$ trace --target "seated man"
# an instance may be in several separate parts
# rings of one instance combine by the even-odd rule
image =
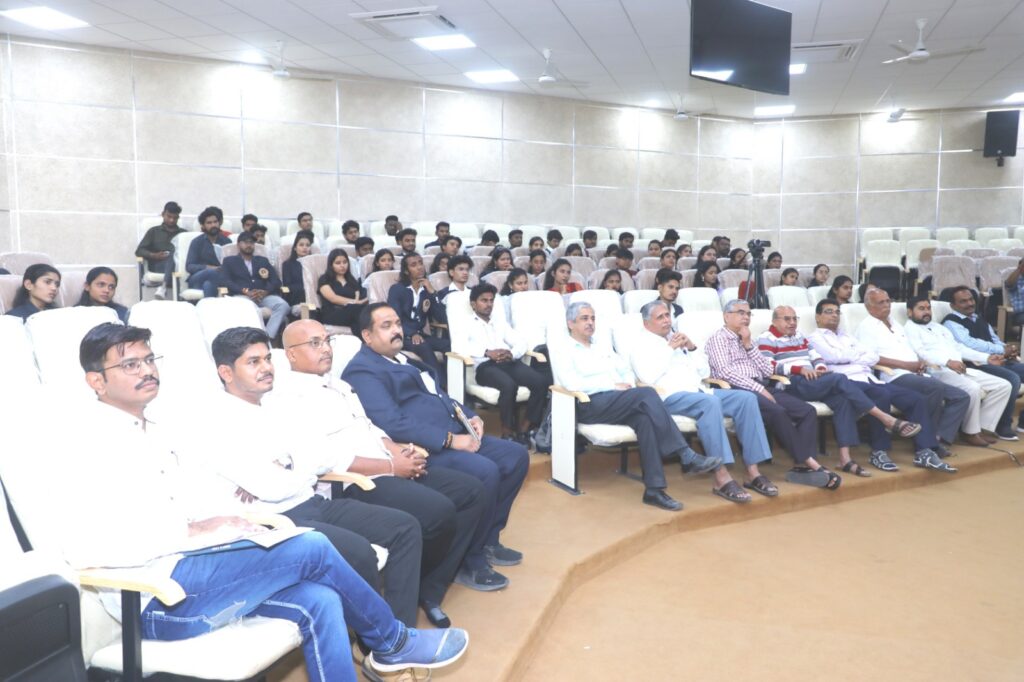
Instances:
[[[254,238],[256,243],[263,245],[266,245],[266,241],[267,227],[261,224],[256,224],[248,231]]]
[[[503,314],[492,320],[496,288],[487,282],[474,286],[469,295],[473,316],[469,319],[466,350],[474,361],[477,384],[496,388],[499,392],[498,404],[501,420],[502,438],[516,441],[530,448],[537,429],[543,420],[550,378],[536,369],[520,361],[527,349],[515,330],[505,323]],[[525,410],[525,427],[521,427],[517,415],[517,393],[520,386],[528,388],[530,393]]]
[[[577,418],[580,423],[626,424],[636,432],[645,492],[641,500],[646,504],[670,511],[680,511],[684,506],[665,492],[667,485],[662,460],[680,457],[684,472],[705,473],[719,468],[722,460],[718,457],[704,457],[690,449],[658,394],[651,387],[636,387],[627,363],[609,347],[592,343],[596,321],[594,309],[587,302],[573,302],[566,309],[567,326],[571,337],[563,353],[567,361],[565,369],[560,372],[562,384],[567,390],[587,393],[590,401],[577,404]]]
[[[359,399],[348,384],[331,374],[333,350],[325,328],[316,320],[300,320],[289,325],[284,332],[284,347],[292,370],[283,386],[269,393],[264,401],[270,409],[285,417],[274,419],[303,426],[293,432],[291,450],[297,458],[320,459],[325,452],[337,456],[331,471],[347,471],[372,477],[375,483],[374,490],[364,491],[358,485],[333,483],[334,498],[350,499],[403,511],[416,518],[422,527],[423,549],[419,593],[420,605],[430,622],[436,626],[446,627],[451,624],[440,605],[468,551],[483,556],[482,537],[478,545],[471,545],[486,506],[483,486],[476,478],[455,470],[437,467],[427,475],[425,454],[406,444],[395,443],[367,418]]]
[[[547,232],[546,237],[546,244],[543,250],[544,250],[550,258],[563,240],[563,236],[560,230],[552,229]]]
[[[661,241],[662,249],[675,248],[680,237],[678,231],[670,227],[665,233]]]
[[[794,396],[771,384],[769,378],[773,373],[772,363],[759,350],[750,333],[750,307],[746,301],[736,299],[726,303],[723,314],[725,325],[711,335],[705,345],[712,376],[727,381],[733,388],[751,391],[757,400],[763,421],[774,433],[797,465],[787,473],[787,481],[835,490],[841,483],[841,477],[821,466],[815,459],[817,443],[817,415],[813,407]],[[778,489],[767,477],[761,476],[743,486],[770,497],[778,496]]]
[[[166,295],[166,291],[171,285],[171,281],[174,270],[174,262],[173,258],[174,250],[173,237],[187,230],[178,226],[178,222],[182,208],[175,201],[169,201],[165,205],[161,215],[162,223],[148,229],[136,248],[135,255],[145,259],[148,271],[165,274],[163,284],[155,291],[154,298],[163,299]]]
[[[632,232],[627,231],[621,233],[618,237],[617,241],[619,249],[625,249],[629,250],[633,247],[635,236]]]
[[[439,221],[435,227],[435,240],[424,245],[424,249],[435,246],[440,247],[445,238],[449,235],[450,225],[447,221]]]
[[[375,243],[373,239],[367,236],[361,236],[363,237],[358,237],[354,243],[356,251],[356,256],[361,258],[362,257],[374,253]]]
[[[728,258],[731,251],[731,239],[727,236],[721,236],[716,238],[717,242],[714,239],[712,243],[716,248],[717,257],[722,258]]]
[[[684,333],[672,331],[672,320],[667,305],[659,299],[643,305],[641,311],[645,331],[632,341],[630,348],[630,361],[637,379],[658,389],[667,410],[672,414],[690,417],[697,421],[698,435],[707,452],[721,458],[726,465],[735,462],[722,417],[732,417],[740,444],[747,473],[747,483],[764,476],[759,472],[758,463],[771,459],[771,453],[756,398],[749,391],[713,389],[702,386],[702,380],[710,375],[707,357]],[[740,503],[750,502],[751,497],[735,481],[723,465],[714,470],[717,485],[711,492],[727,500]]]
[[[584,254],[589,257],[592,257],[592,250],[596,249],[598,240],[598,236],[596,230],[584,230],[582,237]]]
[[[231,295],[248,297],[259,308],[269,308],[272,314],[265,325],[267,333],[272,339],[276,339],[278,334],[286,320],[291,307],[287,301],[280,295],[281,282],[274,267],[266,257],[255,255],[255,238],[251,232],[243,232],[237,238],[238,255],[226,257],[221,266],[221,273],[224,284]]]
[[[190,288],[202,289],[205,297],[216,297],[218,287],[222,286],[221,264],[216,247],[231,243],[229,239],[221,234],[221,212],[218,207],[206,207],[197,219],[204,237],[197,237],[192,240],[186,257],[185,268],[188,273],[187,283]]]
[[[619,270],[626,273],[631,277],[636,275],[637,271],[633,266],[634,256],[630,249],[620,247],[615,254],[615,267]]]
[[[402,248],[401,253],[396,257],[404,257],[409,255],[416,254],[416,247],[417,231],[411,228],[403,228],[396,236],[396,242]]]
[[[976,314],[976,301],[974,291],[965,286],[955,287],[952,293],[952,312],[944,318],[943,324],[952,334],[956,342],[972,350],[988,354],[989,358],[987,362],[979,365],[978,369],[1008,381],[1011,385],[1011,397],[1004,412],[1001,416],[996,431],[1004,440],[1017,440],[1016,435],[1012,439],[1007,437],[1012,431],[1012,421],[1016,400],[1024,374],[1024,363],[1019,362],[1019,346],[1015,344],[1004,344],[995,331],[984,318]],[[1017,432],[1024,432],[1019,416]]]
[[[771,327],[759,337],[759,351],[771,361],[774,373],[789,377],[789,385],[784,389],[804,401],[823,401],[833,412],[833,423],[842,471],[859,476],[871,476],[850,456],[850,448],[860,443],[856,420],[868,414],[891,433],[909,438],[920,432],[921,425],[900,420],[883,411],[861,390],[860,386],[841,373],[831,373],[819,354],[810,347],[808,341],[798,330],[798,319],[793,308],[784,305],[774,308]]]
[[[440,309],[434,311],[434,319],[443,322],[448,321],[442,307],[449,293],[457,291],[467,291],[467,284],[474,264],[470,256],[456,255],[449,259],[447,265],[447,272],[451,281],[449,286],[437,293],[437,301],[441,304]]]
[[[308,676],[311,681],[355,680],[347,630],[350,626],[372,650],[368,663],[382,672],[417,666],[439,667],[457,660],[468,643],[463,630],[412,630],[395,618],[386,604],[319,533],[307,532],[268,548],[242,546],[230,551],[204,551],[264,530],[237,516],[210,516],[202,490],[217,483],[180,464],[155,423],[147,421],[146,408],[159,392],[159,376],[146,329],[105,322],[89,331],[80,344],[80,359],[86,382],[99,399],[77,416],[78,425],[68,433],[75,443],[62,469],[73,483],[59,497],[74,510],[58,527],[67,561],[76,568],[125,567],[152,580],[174,579],[183,589],[184,600],[168,606],[144,593],[140,618],[143,639],[178,640],[200,635],[245,616],[262,616],[289,620],[299,625]],[[121,618],[120,591],[100,587],[101,600],[115,618]]]
[[[483,435],[483,421],[470,410],[454,401],[441,389],[438,376],[430,366],[402,355],[403,341],[402,323],[394,309],[382,302],[366,306],[361,314],[361,336],[365,344],[344,369],[343,378],[355,389],[370,419],[394,441],[414,443],[428,450],[427,473],[437,468],[452,468],[474,476],[484,483],[486,507],[471,547],[484,546],[483,553],[468,553],[455,581],[478,590],[500,589],[508,585],[508,578],[493,570],[491,565],[510,566],[522,562],[522,553],[503,546],[499,541],[500,531],[506,526],[512,505],[527,473],[530,460],[523,445]]]
[[[421,256],[414,252],[401,259],[399,281],[389,288],[387,303],[396,312],[401,320],[403,336],[403,349],[417,354],[421,361],[438,374],[442,382],[446,379],[446,375],[441,375],[441,368],[434,353],[450,351],[450,341],[436,337],[428,333],[427,325],[433,310],[438,304],[437,298],[426,274],[426,269]]]
[[[656,288],[659,295],[657,300],[664,304],[668,309],[670,316],[670,320],[674,321],[676,317],[683,314],[683,308],[676,302],[681,284],[682,274],[668,267],[663,267],[656,272],[655,279]]]
[[[1004,292],[1005,297],[1012,309],[1012,316],[1011,320],[1013,325],[1024,325],[1024,276],[1024,257],[1019,262],[1017,268],[1005,279]]]
[[[508,236],[508,243],[510,249],[521,247],[523,238],[523,229],[516,228],[509,231]]]
[[[997,425],[1008,404],[1016,401],[1016,395],[1011,396],[1010,382],[998,377],[967,366],[964,361],[984,364],[991,356],[956,343],[950,331],[932,319],[930,300],[915,296],[907,300],[909,321],[905,324],[905,337],[920,359],[929,364],[929,374],[945,384],[955,386],[970,395],[969,407],[964,417],[961,428],[967,443],[985,448],[999,439],[1016,440],[1015,435],[1008,424],[1001,433]],[[984,433],[982,429],[996,434],[995,438]]]
[[[864,346],[851,335],[839,329],[840,304],[832,299],[824,299],[816,305],[816,321],[818,328],[807,340],[821,358],[829,372],[846,375],[851,381],[857,382],[861,390],[885,413],[893,406],[897,407],[909,421],[920,425],[921,429],[913,438],[916,456],[921,460],[929,459],[934,455],[938,442],[926,399],[922,401],[922,394],[894,382],[886,384],[874,376],[873,367],[879,363],[879,355]],[[870,464],[883,471],[890,472],[898,471],[898,466],[890,458],[888,452],[891,448],[891,432],[877,419],[868,420],[869,439],[872,449]]]
[[[304,211],[299,213],[296,218],[298,225],[298,229],[299,231],[303,230],[314,231],[314,222],[312,214]],[[317,234],[318,239],[321,235]]]
[[[358,249],[357,241],[360,236],[360,226],[357,221],[349,219],[342,224],[342,235],[345,239],[346,243],[354,246]]]
[[[386,215],[384,227],[385,232],[388,236],[395,237],[400,229],[402,229],[402,225],[397,215]]]
[[[450,235],[444,239],[440,240],[441,244],[441,249],[443,253],[447,254],[450,258],[460,254],[462,250],[462,239],[454,235]]]
[[[259,218],[255,214],[249,213],[242,216],[241,221],[242,231],[246,232],[251,231],[253,227],[259,223]]]
[[[915,466],[952,473],[957,470],[940,460],[952,454],[947,446],[953,442],[970,404],[970,398],[964,391],[923,375],[927,366],[918,356],[908,341],[903,327],[894,324],[890,316],[891,302],[888,292],[875,288],[866,292],[865,307],[869,316],[860,322],[855,331],[856,340],[867,350],[879,356],[878,364],[893,371],[881,373],[880,378],[887,383],[893,383],[917,393],[927,404],[930,417],[929,422],[935,430],[939,441],[932,453],[919,452],[914,461]]]

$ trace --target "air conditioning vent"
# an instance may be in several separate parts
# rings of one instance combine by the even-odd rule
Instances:
[[[393,40],[405,40],[417,37],[424,37],[449,33],[456,29],[454,24],[438,12],[438,6],[421,6],[417,7],[349,14],[349,16],[384,37]]]
[[[851,61],[856,55],[862,43],[862,40],[844,40],[840,41],[829,41],[795,44],[791,46],[792,63],[812,63],[845,62]]]

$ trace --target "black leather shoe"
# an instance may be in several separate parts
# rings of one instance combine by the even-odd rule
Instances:
[[[689,448],[683,452],[681,460],[682,470],[684,474],[701,474],[713,471],[721,466],[722,462],[721,458],[716,456],[707,456],[699,454]]]
[[[463,568],[456,575],[454,581],[456,583],[478,591],[494,591],[502,589],[508,586],[509,582],[508,578],[488,567],[475,571]]]
[[[420,605],[429,622],[436,627],[441,628],[447,628],[451,626],[451,622],[449,618],[439,605],[431,602],[423,601]]]
[[[515,566],[522,562],[523,557],[522,553],[504,546],[499,543],[495,545],[488,545],[484,547],[484,554],[488,562],[493,566]]]
[[[679,511],[683,509],[683,504],[675,500],[661,489],[651,488],[644,491],[642,499],[643,503],[669,511]]]

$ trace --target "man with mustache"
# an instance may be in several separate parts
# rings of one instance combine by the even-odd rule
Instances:
[[[439,378],[432,368],[402,354],[403,342],[402,322],[393,308],[383,302],[366,306],[360,316],[361,334],[364,345],[345,368],[342,378],[355,389],[369,418],[394,441],[415,443],[428,451],[428,472],[437,468],[451,468],[476,477],[484,484],[486,507],[455,582],[483,591],[501,589],[508,585],[508,578],[494,570],[491,566],[513,566],[522,562],[522,554],[501,544],[498,536],[507,523],[512,505],[527,473],[529,462],[527,450],[522,444],[483,435],[483,421],[468,408],[451,399],[441,387]]]
[[[238,327],[223,331],[213,340],[212,353],[225,391],[210,407],[220,418],[207,429],[180,429],[179,456],[211,471],[226,481],[219,493],[217,503],[236,505],[235,510],[284,514],[298,525],[311,527],[323,533],[361,576],[373,587],[383,582],[382,594],[400,620],[410,626],[416,623],[419,579],[423,548],[419,521],[402,511],[348,499],[330,500],[313,492],[318,473],[331,470],[338,453],[320,451],[317,458],[293,456],[290,447],[294,437],[290,424],[281,424],[262,404],[263,397],[273,389],[274,377],[269,338],[262,329]],[[371,543],[388,549],[388,560],[378,575],[376,554]],[[451,538],[444,537],[444,552]]]

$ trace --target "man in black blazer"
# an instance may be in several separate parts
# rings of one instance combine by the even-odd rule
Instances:
[[[426,449],[428,471],[436,467],[453,468],[478,478],[486,489],[485,509],[455,582],[479,590],[487,591],[505,588],[509,579],[493,570],[492,566],[511,566],[521,562],[523,554],[500,544],[498,536],[507,523],[511,507],[527,473],[529,458],[526,448],[517,442],[483,435],[483,422],[473,411],[450,398],[441,386],[437,375],[430,367],[402,355],[403,341],[402,322],[393,308],[383,302],[364,307],[360,320],[364,345],[348,364],[341,377],[356,390],[368,417],[395,442],[412,442]]]
[[[244,296],[250,299],[260,308],[269,308],[272,314],[266,324],[267,335],[276,340],[278,334],[286,320],[290,309],[288,302],[280,296],[281,282],[274,268],[266,257],[254,255],[256,240],[250,232],[241,232],[237,241],[239,255],[226,257],[221,265],[221,277],[230,294]]]
[[[389,288],[387,303],[395,310],[401,321],[404,349],[414,353],[440,377],[443,384],[446,379],[434,353],[438,352],[445,353],[451,349],[449,340],[433,336],[427,332],[427,322],[435,314],[438,303],[437,295],[430,284],[422,257],[414,251],[405,255],[400,262],[400,280]]]

